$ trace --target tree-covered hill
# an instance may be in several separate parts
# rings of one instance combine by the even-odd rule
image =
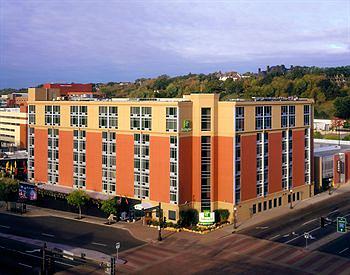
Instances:
[[[330,118],[336,115],[344,118],[343,112],[338,110],[349,108],[350,96],[350,66],[328,68],[308,67],[292,67],[291,69],[281,70],[279,65],[274,67],[277,68],[261,74],[246,73],[243,78],[235,81],[229,78],[225,81],[219,80],[218,72],[206,75],[202,74],[190,74],[182,76],[172,77],[164,75],[151,79],[138,79],[133,83],[117,83],[97,84],[96,87],[103,93],[109,96],[120,97],[139,97],[143,98],[162,97],[182,97],[183,94],[187,94],[195,92],[204,93],[220,93],[221,99],[227,99],[240,97],[245,98],[249,98],[253,96],[262,97],[284,97],[293,96],[313,98],[315,101],[315,118]]]
[[[190,74],[181,76],[171,77],[166,75],[162,75],[156,78],[142,78],[138,79],[133,82],[120,82],[98,83],[94,84],[94,88],[109,97],[138,97],[142,98],[165,97],[181,97],[185,94],[196,93],[220,93],[220,99],[260,97],[284,97],[293,96],[313,98],[315,101],[315,118],[331,118],[334,116],[350,119],[350,66],[324,68],[314,67],[304,67],[298,66],[287,69],[284,65],[270,67],[267,71],[257,73],[244,73],[240,79],[236,80],[229,78],[224,81],[220,80],[221,73],[201,74]],[[17,90],[11,89],[0,90],[0,94],[5,93],[14,92]]]

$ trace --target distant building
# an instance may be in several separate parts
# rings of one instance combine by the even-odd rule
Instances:
[[[319,193],[328,189],[330,185],[337,184],[342,184],[346,183],[350,181],[350,142],[346,141],[340,141],[340,145],[338,140],[326,140],[316,139],[314,143],[314,171],[315,193]]]
[[[232,79],[234,81],[240,80],[244,78],[248,78],[251,76],[247,75],[243,75],[237,72],[231,71],[233,72],[228,72],[224,73],[220,72],[216,73],[216,76],[222,81],[226,81],[228,79]]]
[[[219,101],[219,94],[196,94],[186,95],[182,98],[165,98],[139,99],[115,98],[102,100],[82,98],[67,101],[54,96],[59,89],[29,89],[29,136],[28,179],[36,183],[43,183],[52,189],[59,188],[69,190],[80,188],[90,192],[142,200],[143,205],[156,206],[160,202],[165,216],[170,220],[178,220],[180,211],[189,206],[201,212],[227,208],[233,218],[233,209],[237,206],[237,217],[241,222],[258,213],[287,205],[291,201],[300,201],[313,195],[311,171],[312,163],[312,109],[313,101],[308,99],[258,98],[251,100]]]
[[[27,93],[13,93],[11,94],[6,95],[1,99],[5,99],[6,101],[6,107],[9,108],[17,108],[21,106],[25,106],[27,105],[28,95]]]
[[[330,119],[314,119],[314,130],[319,131],[330,131],[330,130],[332,127],[332,120]]]
[[[50,89],[59,89],[60,93],[60,96],[79,95],[90,95],[94,94],[92,84],[79,84],[75,83],[69,84],[49,83],[43,84],[43,88]]]
[[[19,108],[0,108],[0,139],[1,147],[15,147],[24,149],[27,148],[27,115],[26,106],[23,106]]]

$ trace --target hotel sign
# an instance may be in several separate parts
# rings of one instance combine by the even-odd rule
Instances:
[[[205,212],[200,212],[199,215],[199,224],[205,225],[209,225],[215,223],[215,214],[214,212],[204,211]]]
[[[182,127],[181,131],[186,132],[190,132],[192,130],[191,125],[191,121],[186,119],[185,118],[182,122]]]

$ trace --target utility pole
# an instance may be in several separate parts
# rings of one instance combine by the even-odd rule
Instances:
[[[159,210],[158,215],[159,219],[158,234],[158,241],[162,241],[161,231],[162,217],[162,213],[161,204],[159,201],[158,212]]]
[[[293,191],[294,190],[290,189],[290,209],[293,209],[293,203],[292,205],[293,199],[293,195],[292,197],[293,193]]]

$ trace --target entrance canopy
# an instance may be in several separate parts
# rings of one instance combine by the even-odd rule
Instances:
[[[143,203],[137,204],[134,206],[135,211],[136,210],[146,210],[154,207],[153,206],[151,203],[145,202],[141,202]]]

